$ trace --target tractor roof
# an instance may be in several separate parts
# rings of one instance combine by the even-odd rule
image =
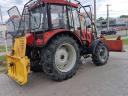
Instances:
[[[64,0],[41,0],[42,2],[47,3],[53,4],[66,5],[74,7],[76,7],[77,9],[78,5],[77,4],[69,2],[70,1]]]
[[[77,8],[78,6],[78,4],[73,3],[66,0],[40,0],[40,3],[41,1],[43,5],[43,3],[48,4],[52,4],[61,5],[65,5]],[[36,4],[38,3],[33,0],[29,1],[28,4],[27,2],[25,6],[29,6],[30,8],[31,9],[32,9],[39,6],[40,5]]]

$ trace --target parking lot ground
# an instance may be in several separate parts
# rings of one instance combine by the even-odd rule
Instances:
[[[115,53],[110,53],[110,58],[107,65],[100,67],[96,67],[91,61],[91,59],[87,59],[85,63],[84,64],[80,64],[80,67],[76,75],[72,78],[68,80],[61,82],[56,82],[48,79],[47,76],[43,75],[43,73],[31,73],[30,75],[29,82],[27,85],[23,86],[21,86],[16,83],[12,80],[5,75],[7,74],[1,74],[0,77],[0,96],[128,96],[128,52],[119,53],[113,52]]]

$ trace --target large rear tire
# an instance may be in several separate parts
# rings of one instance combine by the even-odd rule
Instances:
[[[55,38],[49,43],[48,44],[46,47],[44,52],[42,52],[43,68],[44,73],[49,76],[52,80],[59,81],[65,80],[71,78],[74,74],[75,76],[76,71],[77,71],[79,66],[80,54],[78,46],[76,43],[76,41],[71,38],[71,37],[63,35],[61,35]]]
[[[107,45],[102,42],[99,42],[95,49],[93,54],[92,55],[92,59],[95,65],[97,66],[101,66],[107,64],[107,63],[109,56],[109,51],[107,46],[105,46]]]
[[[40,63],[38,61],[35,61],[31,62],[31,65],[32,65],[33,62],[34,64],[33,65],[35,66],[31,66],[30,65],[30,70],[33,72],[43,72],[42,66],[38,64]]]

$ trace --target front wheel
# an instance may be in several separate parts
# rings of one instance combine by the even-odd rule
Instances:
[[[95,65],[100,66],[105,65],[107,63],[109,56],[109,51],[107,46],[105,46],[107,45],[102,42],[100,42],[96,47],[93,54],[92,53],[92,58]]]
[[[65,36],[59,36],[55,38],[49,43],[45,49],[46,50],[42,53],[43,67],[44,72],[52,79],[58,81],[60,81],[65,80],[70,78],[74,75],[75,75],[76,72],[78,68],[79,64],[80,57],[78,45],[77,44],[71,37],[67,36],[63,35]]]

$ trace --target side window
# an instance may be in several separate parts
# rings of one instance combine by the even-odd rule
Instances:
[[[86,18],[85,13],[80,13],[80,17],[81,29],[85,29],[86,25]]]
[[[89,15],[91,17],[92,14],[91,13],[89,8],[86,8],[87,13],[85,12],[83,8],[81,8],[80,11],[80,20],[82,29],[85,29],[87,26],[91,25],[91,21],[88,16]],[[86,14],[88,13],[88,15]]]
[[[77,29],[81,27],[80,26],[79,16],[77,11],[74,7],[73,12],[74,24],[75,30],[79,30]]]
[[[68,12],[69,24],[71,30],[74,29],[74,21],[73,17],[72,8],[70,7],[68,7]]]
[[[80,26],[79,16],[77,11],[76,8],[74,8],[68,7],[68,11],[69,23],[71,30],[75,28],[75,30],[79,30],[78,29]]]
[[[51,5],[51,16],[52,28],[67,28],[67,20],[66,7],[65,6],[57,5]]]
[[[34,29],[31,31],[44,31],[48,29],[47,15],[47,13],[46,6],[42,7],[38,7],[32,10],[31,11],[31,18],[30,16],[31,24],[31,29]]]
[[[31,18],[30,16],[31,22],[31,28],[34,29],[39,29],[41,22],[41,7],[37,7],[39,8],[36,8],[32,10],[31,11]]]

